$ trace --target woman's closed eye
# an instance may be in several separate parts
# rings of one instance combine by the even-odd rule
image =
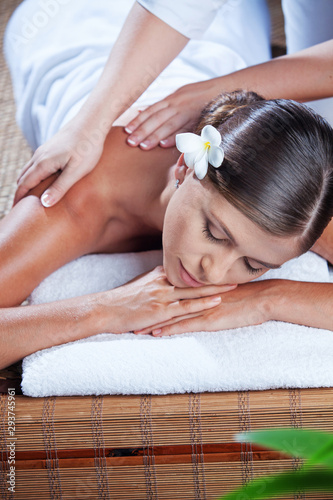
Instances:
[[[210,240],[211,241],[225,244],[229,243],[229,239],[227,238],[220,238],[214,235],[211,230],[209,226],[209,221],[206,221],[203,228],[202,232],[205,234],[206,238]]]
[[[248,271],[252,274],[256,274],[264,270],[262,269],[264,268],[255,268],[250,265],[249,261],[245,256],[244,261],[244,262]]]
[[[225,245],[229,244],[230,242],[228,238],[219,238],[213,234],[209,226],[209,222],[208,219],[205,223],[202,231],[208,240],[213,241],[213,242]],[[253,275],[259,273],[264,270],[262,269],[264,268],[254,268],[254,267],[250,265],[249,261],[245,256],[243,260],[243,261],[248,272]]]

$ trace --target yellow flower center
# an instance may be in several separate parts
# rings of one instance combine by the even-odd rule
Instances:
[[[210,142],[208,141],[204,143],[204,148],[205,150],[210,148],[211,146],[210,147]]]

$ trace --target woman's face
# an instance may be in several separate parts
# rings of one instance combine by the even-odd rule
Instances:
[[[272,268],[278,268],[285,262],[299,255],[296,237],[283,238],[273,236],[258,227],[222,197],[206,178],[201,181],[197,179],[192,170],[188,170],[185,177],[184,181],[172,196],[166,211],[163,230],[163,258],[165,271],[170,282],[177,287],[192,287],[206,285],[240,284],[250,281],[260,276]]]

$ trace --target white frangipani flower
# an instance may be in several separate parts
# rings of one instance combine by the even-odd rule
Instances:
[[[213,167],[218,168],[222,164],[224,157],[224,150],[220,147],[221,141],[221,136],[217,129],[211,125],[207,125],[202,129],[200,137],[193,133],[182,133],[176,135],[176,146],[179,151],[183,153],[185,162],[188,167],[194,169],[196,175],[200,180],[204,178],[207,172],[209,162]]]

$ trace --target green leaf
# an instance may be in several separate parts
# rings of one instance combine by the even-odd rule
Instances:
[[[269,500],[273,497],[277,497],[289,493],[295,494],[304,491],[320,491],[333,492],[333,473],[330,471],[317,469],[308,471],[306,473],[300,472],[289,472],[267,477],[256,479],[247,485],[223,496],[218,500]]]
[[[323,464],[331,468],[332,467],[333,469],[333,437],[331,437],[331,439],[321,448],[308,460],[306,464],[305,464],[307,469],[314,466],[315,465],[319,464]]]
[[[254,431],[236,435],[236,440],[242,442],[249,442],[261,445],[287,454],[293,456],[309,459],[309,464],[314,465],[319,463],[333,469],[333,434],[315,430],[286,428],[279,429],[269,429]]]

